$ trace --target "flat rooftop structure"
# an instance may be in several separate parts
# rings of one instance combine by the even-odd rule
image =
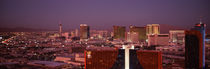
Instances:
[[[85,69],[162,69],[162,53],[160,51],[138,50],[133,49],[129,49],[129,50],[130,51],[125,51],[125,49],[115,49],[111,50],[86,50],[85,53]],[[129,60],[129,65],[126,64],[127,60]],[[124,55],[128,52],[128,55],[130,56]],[[130,66],[128,67],[124,68],[126,67],[124,66]],[[128,59],[125,57],[129,57]]]
[[[85,48],[87,49],[85,50],[92,51],[97,51],[95,50],[100,51],[112,51],[117,50],[115,48],[107,47],[99,47],[93,46],[89,46]]]

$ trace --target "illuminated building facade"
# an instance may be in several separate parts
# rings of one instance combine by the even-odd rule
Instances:
[[[71,31],[70,35],[71,33],[71,37],[76,37],[75,32],[73,31]]]
[[[75,35],[76,37],[80,35],[79,34],[78,29],[75,29]]]
[[[169,33],[169,39],[170,45],[182,45],[180,46],[184,45],[185,37],[185,35],[184,30],[170,30]]]
[[[125,31],[126,33],[126,27],[124,26],[113,26],[113,31],[114,39],[124,39],[125,37],[125,33],[126,35]]]
[[[89,31],[91,32],[90,36],[92,37],[90,38],[96,39],[100,39],[105,38],[109,36],[108,33],[108,31],[104,30],[93,30]]]
[[[152,34],[160,34],[160,25],[158,24],[147,24],[146,29],[146,33],[147,35]]]
[[[73,30],[75,31],[71,31],[71,37],[78,37],[79,36],[79,32],[78,29]]]
[[[88,39],[90,37],[89,26],[86,24],[80,24],[80,39]]]
[[[125,48],[127,49],[111,50],[89,50],[85,51],[85,69],[162,69],[162,57],[161,52],[157,51],[141,51],[133,49],[131,49]]]
[[[71,35],[67,32],[62,33],[62,36],[66,38],[64,39],[69,39],[70,38],[69,35]]]
[[[185,67],[189,69],[205,69],[205,26],[207,25],[200,23],[198,24],[197,24],[189,31],[185,31]]]
[[[126,37],[127,42],[132,42],[136,43],[139,42],[139,38],[136,37],[139,37],[139,33],[137,32],[127,32]]]
[[[157,46],[155,45],[162,46],[168,46],[169,44],[169,35],[167,34],[152,34],[148,35],[148,46]]]
[[[138,37],[139,41],[140,41],[144,42],[146,39],[146,28],[144,27],[130,26],[129,25],[129,30],[131,31],[128,31],[132,33],[133,32],[137,32],[138,33]]]

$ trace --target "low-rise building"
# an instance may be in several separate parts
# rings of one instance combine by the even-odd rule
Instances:
[[[184,45],[185,39],[185,35],[184,30],[170,30],[169,33],[169,39],[170,45],[182,45],[180,46]]]
[[[169,35],[167,34],[150,34],[152,35],[148,35],[148,46],[168,46],[169,44]]]

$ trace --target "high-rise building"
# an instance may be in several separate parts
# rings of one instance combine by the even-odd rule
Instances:
[[[114,39],[124,39],[125,37],[125,33],[126,35],[125,31],[126,33],[126,27],[124,26],[113,26],[113,29]]]
[[[137,32],[138,33],[138,37],[139,41],[144,42],[145,41],[147,37],[146,36],[146,28],[144,27],[130,26],[129,27],[129,32]]]
[[[189,31],[185,31],[185,67],[188,69],[205,69],[205,24],[199,23],[201,24],[197,24]]]
[[[80,38],[83,39],[88,39],[90,36],[89,30],[89,26],[86,24],[80,24]]]
[[[85,53],[85,69],[162,69],[162,53],[159,51],[143,51],[132,49],[127,47],[123,49],[107,50],[86,50]]]
[[[170,45],[180,45],[180,46],[184,45],[185,37],[185,35],[184,30],[170,30],[169,33],[169,39]]]
[[[147,24],[146,29],[146,33],[147,35],[152,34],[160,34],[160,25],[158,24]]]
[[[202,66],[203,68],[202,63],[203,65],[202,61],[203,63],[202,59],[203,60],[202,56],[203,58],[202,45],[202,36],[200,32],[198,31],[192,30],[194,31],[185,31],[185,67],[189,69],[194,69],[192,68],[197,69],[203,69]]]

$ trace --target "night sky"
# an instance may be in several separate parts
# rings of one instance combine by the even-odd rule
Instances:
[[[79,24],[87,24],[91,26],[91,28],[95,28],[104,29],[112,28],[113,25],[117,25],[128,26],[130,25],[143,26],[147,24],[157,23],[158,24],[167,24],[182,27],[188,28],[199,22],[199,17],[203,15],[203,22],[210,26],[210,0],[0,0],[0,27],[8,28],[23,27],[31,28],[48,29],[57,29],[58,27],[59,21],[61,21],[63,25],[64,29],[72,29],[79,28]]]

